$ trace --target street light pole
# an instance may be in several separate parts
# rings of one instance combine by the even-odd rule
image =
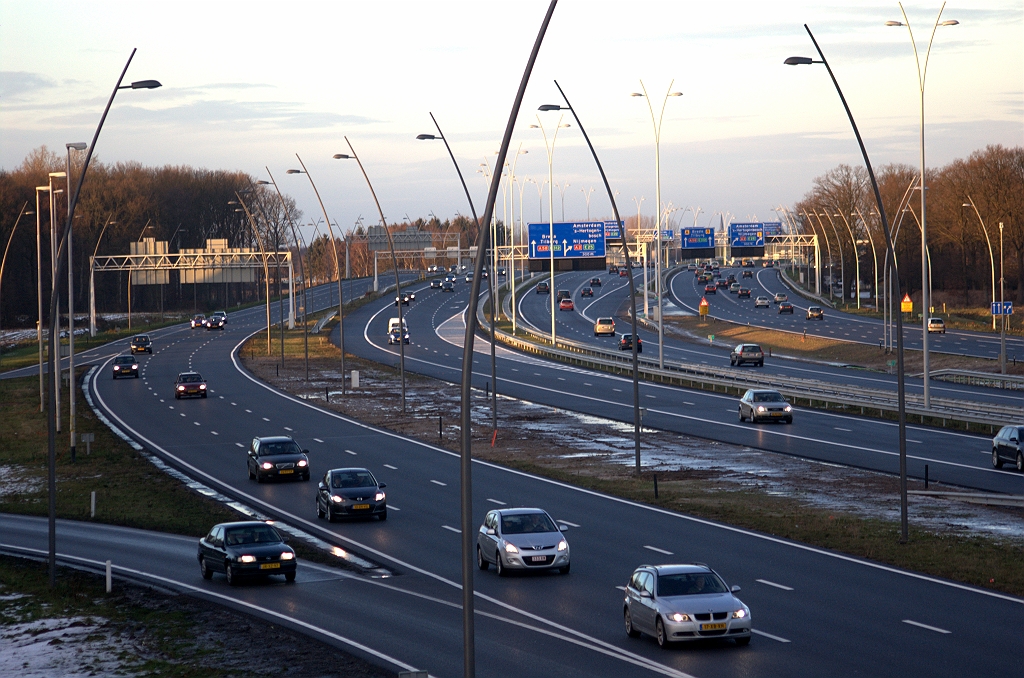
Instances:
[[[1004,226],[1003,222],[999,222],[1000,244],[1000,307],[1001,313],[1000,348],[1000,368],[1002,374],[1006,374],[1006,343],[1005,339],[1007,320],[1007,316],[1005,304],[1004,283],[1004,265],[1003,242],[1003,234]]]
[[[957,20],[948,20],[940,23],[942,13],[947,3],[943,2],[932,30],[923,66],[922,66],[912,28],[901,1],[899,4],[904,21],[887,21],[885,26],[905,26],[908,30],[914,53],[919,87],[920,105],[920,130],[921,224],[922,310],[923,405],[927,410],[930,406],[930,382],[928,319],[930,312],[930,285],[927,266],[927,225],[926,192],[925,139],[925,87],[928,63],[933,42],[938,27],[959,25]]]
[[[656,255],[657,259],[655,268],[656,278],[656,293],[658,309],[659,364],[659,368],[664,369],[664,333],[663,310],[663,295],[661,275],[662,263],[662,246],[661,217],[662,207],[660,189],[660,140],[663,117],[668,98],[682,96],[682,92],[672,92],[674,78],[670,83],[663,100],[659,117],[655,119],[652,102],[641,79],[640,83],[643,93],[632,93],[631,96],[638,97],[644,97],[647,101],[654,129],[655,145],[656,195]]]
[[[6,260],[14,235],[22,217],[27,216],[34,215],[35,212],[26,208],[29,206],[29,201],[25,201],[21,209],[13,227],[6,246],[4,252],[2,260],[0,260],[0,289],[2,289],[2,281],[4,268]],[[0,304],[0,320],[2,320],[2,304]]]
[[[46,400],[46,391],[44,377],[44,372],[43,321],[42,275],[41,266],[41,231],[42,225],[41,221],[39,196],[40,192],[45,192],[48,196],[51,188],[47,185],[35,187],[36,203],[36,218],[37,290],[37,333],[38,355],[38,370],[40,405],[40,413],[44,411]]]
[[[271,343],[271,336],[270,288],[268,260],[266,250],[254,219],[252,215],[238,191],[235,191],[237,201],[229,201],[228,205],[237,204],[242,206],[235,209],[235,212],[244,212],[259,246],[261,251],[265,277],[266,295],[267,348],[267,356],[271,355],[272,350]]]
[[[861,282],[860,277],[859,254],[855,237],[853,231],[845,214],[841,212],[837,212],[834,216],[841,217],[848,230],[851,240],[855,257],[855,294],[857,302],[857,308],[860,309],[860,292]]]
[[[76,405],[75,388],[76,384],[75,365],[74,332],[74,295],[73,272],[74,265],[72,245],[73,241],[73,225],[69,221],[67,234],[68,266],[68,303],[69,371],[69,422],[70,458],[73,463],[76,458]],[[66,174],[68,183],[70,187],[71,171],[71,150],[83,151],[88,145],[84,142],[72,142],[66,144],[67,157]]]
[[[633,199],[637,209],[636,238],[637,256],[641,258],[643,273],[644,306],[645,320],[649,318],[649,300],[648,296],[649,288],[647,272],[648,270],[648,265],[646,248],[643,249],[643,253],[641,256],[641,206],[645,199],[642,195],[638,200],[634,195]],[[628,277],[632,278],[633,274],[632,269],[628,269]],[[624,232],[624,242],[626,237]]]
[[[992,303],[995,304],[995,276],[994,255],[993,250],[989,236],[987,232],[987,228],[983,219],[972,198],[969,194],[967,197],[969,202],[962,204],[962,207],[972,207],[974,210],[979,221],[986,239],[990,255],[991,285],[991,291]],[[996,322],[995,315],[993,315],[993,331],[996,327]],[[919,226],[924,225],[919,221]]]
[[[95,276],[94,265],[95,259],[98,253],[98,248],[107,227],[112,224],[118,223],[112,219],[113,211],[105,221],[98,238],[94,249],[94,253],[90,260],[90,296],[89,300],[90,308],[90,337],[96,337],[96,330],[95,289]]]
[[[594,190],[594,187],[589,187],[586,189],[581,188],[580,190],[585,196],[587,208],[587,221],[590,222],[590,204],[591,196]]]
[[[531,128],[541,129],[547,154],[549,174],[548,180],[549,204],[549,252],[550,274],[550,291],[551,337],[552,346],[556,346],[556,317],[555,300],[556,294],[554,253],[556,244],[553,229],[553,192],[554,188],[553,175],[553,154],[559,129],[569,127],[569,124],[562,125],[563,116],[561,114],[555,129],[550,145],[544,127],[538,114],[537,117],[538,125],[530,125]],[[564,250],[561,255],[565,256]]]

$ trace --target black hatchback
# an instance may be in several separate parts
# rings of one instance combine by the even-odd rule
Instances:
[[[308,450],[303,450],[290,436],[255,437],[249,445],[247,462],[249,478],[254,479],[259,483],[269,478],[298,478],[307,482],[310,478]]]
[[[139,374],[139,365],[136,359],[131,355],[121,355],[115,357],[113,361],[113,380],[122,377],[129,377],[138,378]]]
[[[332,522],[341,517],[375,517],[382,521],[387,520],[387,510],[386,495],[384,491],[386,484],[378,482],[371,472],[364,468],[341,468],[328,471],[318,486],[316,505],[317,516]]]
[[[1024,472],[1024,434],[1024,426],[1004,426],[992,440],[992,464],[994,468],[1001,468],[1005,461],[1014,464],[1017,470]]]
[[[130,346],[132,354],[144,352],[153,353],[152,346],[152,341],[148,335],[137,335],[131,339]]]
[[[632,351],[633,343],[633,334],[623,334],[618,344],[618,348],[620,351],[627,350]],[[642,354],[643,347],[643,343],[641,339],[637,337],[637,352]]]
[[[217,524],[213,527],[208,534],[199,541],[197,556],[203,578],[209,580],[215,572],[224,572],[229,585],[237,585],[242,577],[265,577],[269,575],[284,575],[287,582],[295,582],[297,563],[294,550],[285,544],[285,539],[272,525],[259,521],[246,521]]]

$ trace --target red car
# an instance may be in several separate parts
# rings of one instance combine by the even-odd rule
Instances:
[[[622,277],[627,277],[629,274],[629,270],[624,268],[619,270],[619,276]]]
[[[574,302],[570,299],[562,299],[559,303],[559,310],[564,311],[574,311]]]
[[[717,286],[713,284],[707,284],[704,289],[706,294],[717,294]]]

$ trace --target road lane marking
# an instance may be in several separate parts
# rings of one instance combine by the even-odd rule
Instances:
[[[836,430],[839,431],[848,432],[852,432],[851,429],[844,428],[838,427],[832,427]]]
[[[252,413],[252,410],[248,409],[246,409],[245,412],[248,413]]]
[[[313,440],[318,443],[321,443],[321,445],[324,441],[318,438],[314,438]]]
[[[263,417],[262,416],[263,421],[269,422],[270,420],[269,418]]]
[[[446,525],[442,525],[442,528],[458,534],[461,534],[461,529],[460,529]]]
[[[346,448],[345,452],[356,457],[357,453],[351,450],[347,449]]]
[[[774,640],[781,643],[790,643],[791,641],[787,639],[777,636],[755,629],[751,629],[751,632],[758,635]]]
[[[911,625],[935,632],[942,634],[951,634],[951,631],[928,625],[908,619],[905,619],[901,622]]]
[[[195,424],[193,425],[200,426],[201,426],[201,423],[197,421],[193,423]]]
[[[384,467],[393,470],[397,470],[397,467],[394,466],[389,464],[384,464]]]
[[[399,511],[402,510],[397,507],[389,504],[386,508],[389,510]]]
[[[211,430],[211,434],[217,436],[219,436],[219,433],[216,431]]]
[[[673,555],[673,552],[662,549],[652,546],[648,545],[644,545],[643,548],[665,555]]]
[[[555,522],[561,523],[567,525],[571,527],[578,528],[581,526],[579,525],[568,521],[562,520],[558,520]]]
[[[241,443],[237,442],[236,441],[235,445],[240,448],[245,448],[245,445]]]
[[[429,481],[434,484],[436,484],[443,487],[447,486],[447,484],[443,482],[436,480],[431,479],[433,480]]]
[[[622,390],[617,388],[613,388],[612,390],[616,392],[622,392]]]
[[[760,583],[784,590],[789,591],[795,590],[791,587],[790,587],[763,579],[756,579],[755,581]]]
[[[488,497],[487,501],[498,505],[503,506],[507,505],[506,502],[503,502],[495,499],[489,498]]]
[[[289,431],[293,431],[293,429],[289,427],[285,426],[284,429],[284,430]]]

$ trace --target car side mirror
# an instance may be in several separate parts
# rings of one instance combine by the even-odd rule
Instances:
[[[318,487],[321,491],[324,490],[328,489],[323,481],[319,482]]]
[[[303,449],[302,452],[302,454],[307,455],[309,455],[309,450],[307,449]]]
[[[650,592],[646,590],[641,590],[638,595],[642,598],[649,599],[653,599],[653,594]]]
[[[486,534],[492,536],[496,534],[496,531],[492,528],[487,528],[486,530]]]
[[[379,483],[378,485],[379,489],[384,489],[387,487],[386,483]]]
[[[559,531],[562,532],[566,531],[569,528],[565,525],[563,525],[561,524],[557,526]]]
[[[738,585],[733,585],[730,589],[731,593],[736,593],[741,591],[741,587]]]

